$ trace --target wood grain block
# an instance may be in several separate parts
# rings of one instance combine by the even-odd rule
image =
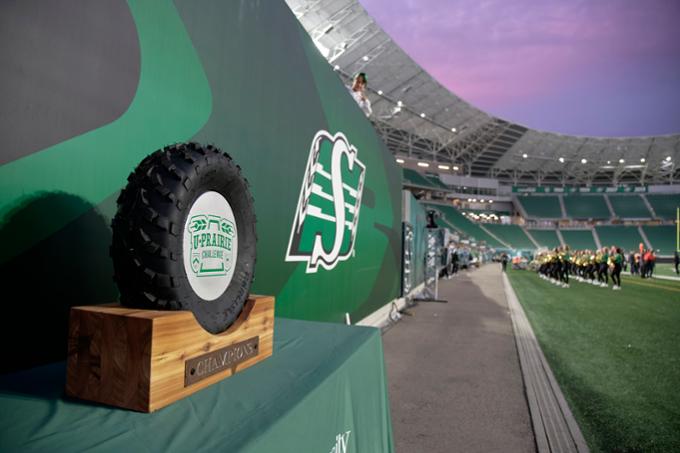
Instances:
[[[228,330],[218,335],[210,334],[200,326],[190,311],[163,311],[134,309],[115,305],[84,306],[71,308],[69,326],[66,392],[69,396],[144,412],[152,412],[251,366],[271,356],[273,350],[274,298],[270,296],[253,296],[247,301],[241,314]]]

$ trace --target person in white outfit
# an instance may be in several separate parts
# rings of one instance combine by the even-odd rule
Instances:
[[[368,117],[372,114],[372,110],[370,101],[366,95],[365,91],[367,84],[367,79],[365,73],[361,72],[356,75],[353,80],[352,86],[347,89],[351,92],[350,93],[366,116]]]

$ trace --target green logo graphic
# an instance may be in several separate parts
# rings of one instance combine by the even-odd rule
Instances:
[[[363,163],[357,158],[358,152],[349,142],[343,133],[339,132],[334,135],[322,130],[316,134],[312,143],[285,260],[307,262],[306,273],[315,273],[321,265],[325,270],[332,270],[338,262],[349,259],[353,254],[366,169]]]
[[[234,261],[232,244],[235,239],[235,228],[233,223],[225,218],[214,215],[198,215],[191,217],[189,223],[189,229],[191,237],[191,254],[190,261],[191,269],[197,277],[223,276],[228,273],[232,266]]]

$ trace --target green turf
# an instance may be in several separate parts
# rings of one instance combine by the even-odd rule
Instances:
[[[654,275],[662,276],[666,276],[679,277],[675,272],[673,264],[665,263],[660,263],[655,266]]]
[[[510,271],[508,275],[546,356],[592,451],[646,452],[651,451],[680,451],[680,282],[663,280],[645,280],[624,276],[621,292],[572,281],[570,288],[559,288],[539,278],[532,271]]]

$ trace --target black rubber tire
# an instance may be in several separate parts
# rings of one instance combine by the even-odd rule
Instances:
[[[252,199],[246,179],[241,175],[241,170],[227,154],[210,145],[204,147],[195,142],[168,146],[146,157],[128,178],[128,184],[118,197],[118,211],[112,222],[113,237],[110,252],[114,268],[114,279],[120,291],[122,305],[131,307],[150,309],[191,310],[200,324],[208,331],[215,334],[226,330],[240,314],[247,299],[253,278],[256,258],[256,221]],[[197,198],[208,191],[218,192],[227,200],[233,212],[237,230],[238,247],[233,276],[225,291],[216,300],[202,300],[191,287],[184,265],[183,248],[184,227],[190,210]]]

